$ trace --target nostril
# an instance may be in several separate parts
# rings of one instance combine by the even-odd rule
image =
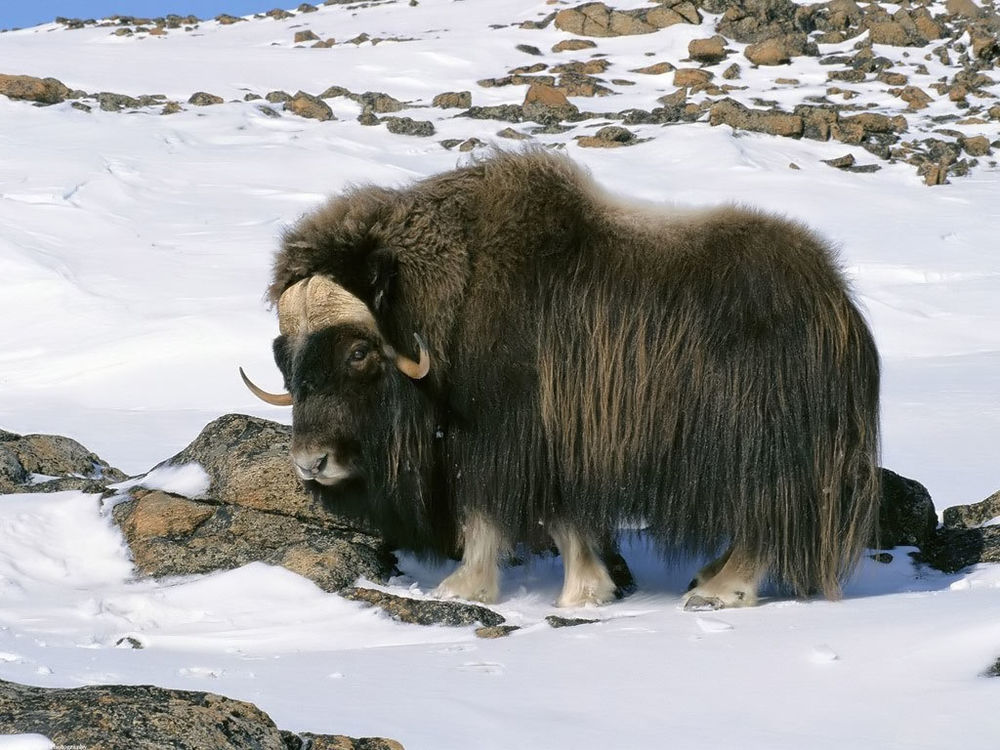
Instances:
[[[314,474],[318,474],[323,472],[327,465],[328,461],[328,454],[324,454],[322,457],[317,460],[312,470]]]

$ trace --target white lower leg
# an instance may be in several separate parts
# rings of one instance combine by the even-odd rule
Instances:
[[[615,599],[616,587],[597,551],[596,546],[592,540],[583,536],[572,527],[562,522],[555,522],[549,526],[548,531],[558,547],[564,566],[564,585],[556,604],[561,607],[570,607],[588,604],[601,604]]]
[[[443,598],[459,598],[487,603],[497,602],[499,595],[499,573],[498,558],[505,545],[503,538],[495,524],[478,514],[470,517],[463,525],[463,557],[460,566],[438,586],[432,595]]]
[[[728,607],[755,606],[758,600],[757,591],[767,569],[760,562],[730,550],[719,560],[703,569],[696,579],[697,585],[687,593],[684,599],[685,609],[718,609]],[[723,563],[712,576],[702,581],[702,573],[709,573],[719,561]]]

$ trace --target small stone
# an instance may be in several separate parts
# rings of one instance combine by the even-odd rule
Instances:
[[[459,146],[459,151],[464,152],[468,152],[473,150],[476,148],[485,146],[486,144],[480,140],[473,137],[462,142]]]
[[[583,49],[594,48],[597,46],[594,41],[582,39],[568,39],[556,43],[552,48],[552,52],[557,53],[567,51],[578,51]]]
[[[700,69],[684,68],[686,69],[677,69],[674,74],[673,84],[678,87],[687,88],[700,88],[708,85],[713,78],[713,74],[708,71]]]
[[[878,74],[877,80],[891,86],[904,86],[908,81],[907,76],[899,73],[883,72]]]
[[[841,157],[825,160],[820,160],[824,163],[828,165],[839,169],[843,169],[854,165],[855,161],[855,156],[848,154]]]
[[[551,627],[556,628],[571,627],[597,623],[601,621],[596,619],[574,618],[567,618],[555,615],[548,615],[545,619]]]
[[[773,66],[787,64],[791,62],[791,54],[787,47],[781,39],[771,38],[758,43],[749,45],[744,52],[745,57],[752,63],[759,66]]]
[[[514,128],[507,127],[495,133],[499,137],[515,140],[527,140],[531,138],[531,136],[513,129]]]
[[[188,103],[199,106],[208,106],[220,104],[224,102],[223,98],[206,92],[197,92],[189,98]]]
[[[292,96],[286,92],[279,90],[268,92],[265,96],[266,101],[273,103],[282,103],[291,101]]]
[[[162,109],[161,112],[162,115],[168,115],[177,113],[182,111],[182,107],[179,102],[174,101],[170,101],[165,104]]]
[[[421,137],[429,137],[434,135],[436,131],[432,122],[414,120],[409,117],[396,117],[390,116],[382,119],[386,124],[387,130],[393,134],[406,135]]]
[[[989,140],[986,136],[981,135],[970,137],[963,137],[958,140],[963,149],[971,156],[985,156],[991,153],[991,145]]]
[[[470,91],[464,91],[460,92],[446,92],[436,95],[432,101],[432,106],[442,108],[455,108],[468,109],[472,104]]]
[[[612,148],[633,145],[639,141],[631,131],[621,126],[606,126],[601,128],[592,136],[580,136],[576,139],[580,147]]]
[[[870,559],[881,564],[890,564],[894,558],[892,554],[887,552],[880,552],[869,555]]]
[[[698,62],[709,65],[718,63],[726,57],[725,38],[719,35],[706,39],[695,39],[690,41],[688,47],[688,53],[690,58]]]
[[[734,63],[729,66],[726,69],[722,74],[723,79],[731,80],[738,79],[740,75],[741,70],[739,64]]]
[[[293,43],[299,44],[311,41],[317,41],[321,39],[311,30],[305,30],[296,32],[293,39]]]
[[[792,162],[787,166],[791,169],[795,170],[799,170],[801,169],[796,163]]]
[[[541,56],[542,52],[536,47],[531,45],[524,44],[520,44],[516,46],[516,50],[532,55],[537,56]]]
[[[927,108],[933,100],[927,93],[920,88],[915,86],[905,86],[898,94],[899,98],[906,102],[911,110],[918,110]]]
[[[293,97],[284,103],[284,109],[305,118],[327,121],[336,119],[330,107],[320,98],[300,91]]]
[[[648,75],[659,75],[674,71],[677,68],[668,62],[664,61],[651,65],[636,69],[632,69],[630,72]]]
[[[480,638],[487,639],[495,639],[508,636],[513,632],[520,629],[520,626],[508,625],[501,625],[489,627],[485,626],[475,629],[475,635]]]

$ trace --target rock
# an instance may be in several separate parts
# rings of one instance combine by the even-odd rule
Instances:
[[[986,670],[983,674],[984,677],[1000,677],[1000,658],[998,658],[994,664]]]
[[[714,11],[724,13],[717,26],[718,33],[729,39],[744,43],[758,43],[770,38],[778,37],[798,31],[796,20],[798,6],[790,0],[741,0],[741,2],[720,2],[713,4]],[[710,10],[709,6],[705,5],[706,10]]]
[[[159,491],[132,490],[129,499],[115,506],[112,515],[127,540],[138,572],[155,577],[195,574],[230,569],[258,561],[283,566],[310,579],[326,591],[336,591],[362,577],[382,581],[393,569],[393,560],[381,540],[327,510],[322,503],[305,492],[291,470],[288,456],[291,429],[268,421],[240,415],[227,415],[211,423],[186,449],[160,467],[199,463],[211,478],[206,498],[194,499]]]
[[[231,25],[240,22],[245,22],[246,19],[223,13],[224,14],[217,15],[214,20],[223,25]]]
[[[612,90],[602,85],[599,79],[586,75],[575,73],[564,73],[559,77],[557,88],[567,96],[583,97],[604,96],[614,94]]]
[[[582,39],[570,39],[557,42],[552,48],[552,52],[557,53],[567,51],[578,51],[583,49],[594,48],[597,46],[594,41]]]
[[[789,137],[801,137],[803,130],[803,120],[801,116],[790,114],[776,110],[762,110],[750,109],[729,97],[711,104],[709,121],[712,126],[726,124],[733,128]]]
[[[364,109],[369,110],[377,114],[386,114],[400,111],[405,108],[405,104],[399,100],[387,94],[380,92],[373,92],[369,91],[361,94],[352,96]]]
[[[674,73],[673,84],[678,87],[693,89],[698,89],[706,87],[711,81],[714,76],[710,71],[692,68],[677,69]]]
[[[326,89],[323,93],[319,94],[319,98],[323,99],[340,97],[342,96],[351,97],[355,96],[350,90],[344,87],[333,85]]]
[[[609,37],[652,33],[662,28],[679,23],[701,23],[701,17],[693,3],[682,0],[668,5],[664,4],[652,9],[640,9],[623,11],[613,10],[603,3],[597,2],[562,10],[557,13],[554,20],[555,26],[564,31],[582,36]]]
[[[434,135],[436,131],[432,122],[428,121],[418,121],[408,117],[400,117],[390,116],[382,119],[386,124],[387,129],[393,134],[408,135],[422,137],[429,137]]]
[[[475,635],[480,638],[487,639],[494,639],[508,636],[513,632],[520,629],[520,626],[508,625],[501,625],[489,627],[485,626],[476,628]]]
[[[946,573],[957,572],[970,565],[987,562],[992,563],[1000,562],[1000,526],[967,529],[955,528],[942,528],[923,546],[915,557],[919,561],[924,562]]]
[[[970,137],[960,137],[959,142],[965,152],[972,156],[984,156],[991,153],[991,144],[989,140],[986,136],[981,135]]]
[[[317,500],[304,490],[292,469],[289,456],[291,435],[290,427],[259,418],[230,413],[212,421],[201,432],[184,450],[157,466],[181,466],[192,462],[200,465],[210,477],[209,496],[218,502],[320,522],[330,522],[330,512]]]
[[[974,19],[979,17],[983,13],[982,9],[970,0],[946,0],[945,9],[949,15],[957,15],[969,19]]]
[[[292,97],[291,95],[284,91],[278,90],[269,92],[265,96],[265,100],[271,103],[282,103],[291,101]]]
[[[472,107],[460,115],[474,119],[481,119],[496,120],[515,123],[523,122],[526,118],[521,105],[514,105],[507,104],[482,107]]]
[[[581,625],[597,623],[601,621],[597,619],[573,618],[569,618],[553,615],[548,615],[545,619],[551,627],[555,628],[572,627]]]
[[[76,490],[94,493],[104,493],[107,484],[121,481],[126,478],[124,473],[110,465],[76,441],[62,436],[33,434],[23,436],[0,430],[0,493],[39,492],[50,492],[66,490]],[[48,481],[32,482],[32,475],[54,478]]]
[[[293,17],[294,14],[279,8],[275,8],[264,13],[264,16],[269,17],[275,20],[282,20]]]
[[[174,114],[183,111],[182,106],[178,102],[172,101],[166,103],[161,110],[161,114],[164,115]]]
[[[552,68],[551,72],[557,74],[564,74],[566,73],[584,75],[598,75],[606,72],[611,63],[606,58],[600,58],[584,62],[580,61],[573,61],[557,65]]]
[[[544,123],[548,121],[571,118],[579,113],[579,109],[568,101],[566,93],[560,89],[542,84],[533,84],[528,88],[521,110],[525,118]]]
[[[980,526],[984,523],[1000,516],[1000,490],[984,500],[974,504],[953,506],[945,509],[943,515],[945,528],[975,528]]]
[[[920,88],[915,86],[906,86],[896,95],[908,104],[910,110],[918,110],[927,108],[933,100],[929,95]]]
[[[104,111],[118,112],[126,108],[137,108],[141,106],[139,100],[129,96],[110,92],[101,92],[96,95],[101,109]]]
[[[11,99],[32,101],[44,104],[52,104],[61,102],[68,98],[72,91],[60,81],[54,78],[39,78],[23,75],[14,75],[0,74],[0,93]]]
[[[516,45],[516,49],[526,54],[537,56],[541,56],[542,52],[536,47],[531,45],[523,44]]]
[[[320,98],[299,90],[292,98],[284,103],[283,109],[305,118],[327,121],[336,119],[331,108]]]
[[[531,136],[513,129],[514,128],[507,127],[495,133],[499,137],[515,140],[529,140]]]
[[[668,62],[664,61],[652,65],[630,70],[632,72],[647,75],[659,75],[674,71],[677,68]]]
[[[221,104],[224,102],[223,98],[206,92],[197,92],[189,98],[188,103],[199,106],[207,106]]]
[[[315,12],[319,9],[317,7],[307,3],[302,3],[295,9],[299,13],[310,13]]]
[[[770,38],[758,43],[748,45],[744,52],[745,57],[752,63],[759,66],[773,66],[787,64],[791,62],[791,52],[780,38]]]
[[[432,101],[432,106],[442,108],[459,108],[466,109],[471,107],[471,91],[462,91],[460,92],[447,92],[436,95]]]
[[[108,747],[109,737],[122,738],[121,746],[143,750],[168,747],[178,750],[201,750],[205,748],[252,747],[261,750],[287,750],[291,747],[302,747],[299,737],[289,732],[280,732],[268,715],[252,704],[211,693],[167,689],[146,685],[116,685],[90,686],[68,689],[50,689],[21,685],[0,680],[0,734],[43,734],[60,747]],[[333,735],[303,735],[312,748],[353,748],[402,750],[402,746],[392,740],[368,737],[363,740]]]
[[[899,545],[924,547],[934,536],[938,521],[932,500],[926,488],[916,480],[910,479],[881,468],[882,500],[880,510],[878,546],[887,549]]]
[[[727,80],[734,80],[739,78],[741,73],[740,66],[734,63],[729,66],[726,69],[722,74],[722,77]]]
[[[688,45],[688,54],[691,59],[707,65],[715,64],[723,60],[727,55],[725,47],[726,41],[724,37],[716,35],[707,39],[695,39],[690,41]]]
[[[317,735],[310,733],[294,734],[290,732],[282,732],[289,750],[404,750],[403,745],[394,740],[377,737],[354,738],[338,735]],[[411,0],[411,5],[415,5],[417,0]]]
[[[580,136],[576,138],[579,146],[584,147],[613,148],[632,145],[641,142],[633,133],[624,127],[610,125],[601,128],[592,136]]]
[[[855,156],[848,154],[837,158],[820,160],[824,163],[830,166],[840,169],[844,169],[854,165],[855,161]]]
[[[459,144],[459,151],[464,152],[468,152],[487,145],[479,139],[474,137],[465,140]]]
[[[350,600],[362,602],[381,608],[394,619],[411,624],[461,626],[478,623],[488,627],[502,626],[506,619],[494,611],[482,606],[455,601],[444,601],[429,599],[422,600],[403,597],[372,589],[355,587],[339,591],[340,595]]]
[[[294,34],[293,43],[298,44],[304,43],[310,41],[319,41],[320,37],[310,30],[302,30],[304,31],[299,31]]]

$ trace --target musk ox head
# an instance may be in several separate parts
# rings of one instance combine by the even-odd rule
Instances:
[[[396,351],[383,337],[368,306],[327,276],[313,275],[290,286],[278,299],[279,335],[273,343],[274,359],[284,378],[286,393],[273,395],[259,388],[240,370],[244,382],[252,392],[267,403],[293,407],[293,434],[290,457],[300,479],[328,487],[363,478],[368,460],[364,454],[365,437],[374,425],[384,421],[377,412],[385,406],[385,394],[400,378],[399,372],[411,379],[422,379],[430,370],[430,359],[423,341],[414,333],[420,354],[417,363]]]

